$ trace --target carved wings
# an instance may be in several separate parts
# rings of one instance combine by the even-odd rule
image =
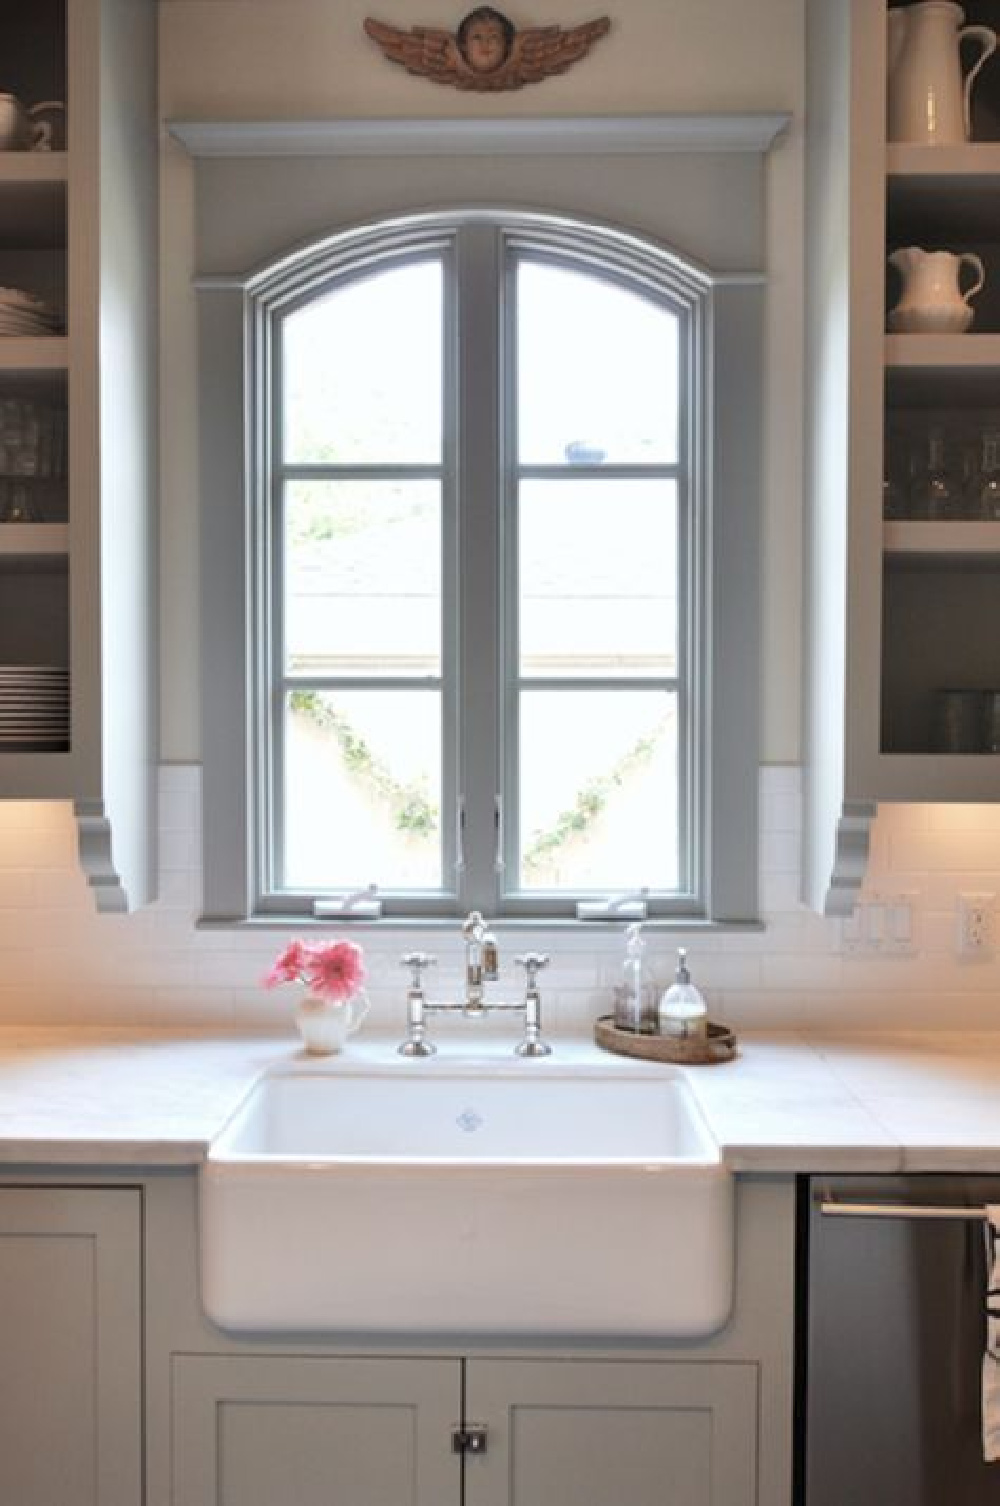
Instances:
[[[418,26],[405,30],[369,18],[364,21],[365,33],[379,45],[387,58],[402,65],[407,71],[460,89],[489,92],[515,89],[565,71],[589,51],[594,42],[605,36],[610,28],[610,18],[604,17],[575,27],[563,28],[556,25],[524,29],[515,33],[508,56],[500,65],[488,72],[472,69],[464,58],[454,34],[442,29]]]
[[[407,31],[367,18],[364,22],[364,29],[367,35],[379,45],[388,59],[405,67],[407,71],[446,84],[457,84],[460,77],[467,75],[471,78],[475,76],[462,57],[454,36],[445,30],[425,27],[415,27]]]
[[[566,71],[569,67],[587,54],[594,42],[605,36],[610,28],[610,18],[604,17],[570,28],[555,26],[524,29],[516,34],[505,70],[514,74],[517,81],[500,87],[518,87],[523,84],[537,82],[546,77]]]

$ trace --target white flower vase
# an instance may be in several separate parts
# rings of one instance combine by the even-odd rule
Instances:
[[[338,1002],[308,996],[297,1006],[295,1019],[307,1053],[317,1055],[335,1054],[344,1050],[349,1036],[359,1028],[369,1011],[370,1002],[365,992],[358,992],[346,1000]]]

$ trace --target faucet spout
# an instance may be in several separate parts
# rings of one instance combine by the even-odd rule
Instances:
[[[498,978],[498,944],[480,912],[472,911],[461,926],[465,949],[465,985],[463,997],[455,1002],[427,1001],[423,984],[423,971],[436,960],[422,952],[407,953],[401,960],[411,973],[410,986],[407,992],[407,1035],[397,1050],[406,1057],[424,1057],[435,1053],[434,1043],[427,1039],[426,1019],[429,1014],[460,1014],[468,1018],[480,1018],[493,1011],[512,1012],[524,1016],[524,1034],[515,1049],[516,1055],[534,1057],[549,1055],[551,1049],[541,1037],[541,999],[537,973],[548,964],[548,956],[532,952],[514,960],[525,969],[525,993],[520,1003],[486,999],[486,984]]]

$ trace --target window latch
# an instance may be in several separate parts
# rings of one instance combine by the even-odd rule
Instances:
[[[456,802],[455,833],[455,871],[461,873],[465,867],[465,804],[464,797],[459,796]]]
[[[313,914],[318,918],[336,917],[346,919],[358,919],[371,920],[380,919],[382,912],[382,901],[377,898],[377,884],[373,882],[366,886],[342,895],[314,901]]]
[[[648,885],[641,888],[596,900],[579,902],[576,907],[577,920],[628,921],[646,920],[648,912]]]
[[[494,799],[494,839],[495,843],[494,856],[494,868],[497,873],[502,873],[505,867],[504,845],[503,804],[502,796],[497,794]]]

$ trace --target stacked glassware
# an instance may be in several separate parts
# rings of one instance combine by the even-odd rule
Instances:
[[[886,436],[883,510],[886,520],[929,521],[1000,521],[1000,414],[991,413],[977,421],[948,419],[891,424]]]

